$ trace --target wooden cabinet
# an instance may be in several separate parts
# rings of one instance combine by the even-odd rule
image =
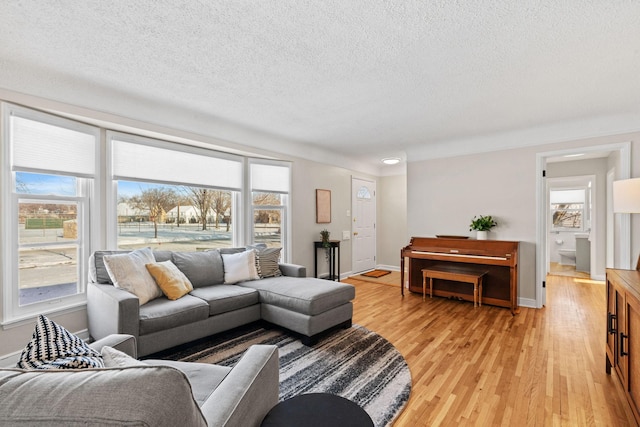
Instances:
[[[606,372],[610,375],[612,366],[624,388],[626,396],[637,422],[640,423],[640,271],[630,270],[607,269],[607,317],[606,360]]]

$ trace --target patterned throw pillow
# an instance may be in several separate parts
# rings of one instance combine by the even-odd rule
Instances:
[[[281,250],[283,248],[267,248],[259,250],[256,254],[258,271],[260,278],[277,277],[282,275],[279,266],[279,261]]]
[[[83,340],[41,314],[38,318],[32,338],[23,351],[17,364],[18,369],[63,369],[96,368],[105,367],[101,354],[87,345]]]

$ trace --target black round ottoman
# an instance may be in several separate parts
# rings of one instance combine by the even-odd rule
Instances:
[[[355,427],[373,427],[373,422],[370,417],[360,406],[349,400],[339,396],[326,393],[311,393],[297,396],[279,403],[268,412],[261,425],[263,427],[301,426],[310,427],[338,427],[342,426]]]

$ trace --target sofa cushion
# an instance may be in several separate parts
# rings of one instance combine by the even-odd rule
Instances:
[[[146,267],[166,297],[171,300],[176,300],[187,294],[193,290],[193,286],[187,277],[169,260],[161,262],[146,264]]]
[[[116,367],[139,366],[145,366],[146,364],[132,357],[127,354],[112,347],[106,345],[101,348],[101,354],[103,358],[105,367]]]
[[[355,298],[355,287],[351,285],[322,279],[281,276],[263,279],[255,281],[239,283],[238,285],[259,290],[261,303],[270,304],[308,315],[316,315],[341,305]]]
[[[187,295],[177,300],[173,301],[163,297],[156,299],[145,305],[140,307],[140,322],[139,326],[140,335],[143,335],[168,329],[206,319],[209,313],[209,305],[202,299]]]
[[[119,288],[123,289],[137,296],[139,300],[139,304],[143,305],[150,301],[163,295],[162,291],[146,268],[146,264],[156,262],[150,247],[149,248],[137,249],[129,253],[108,255],[104,255],[103,260],[108,273],[114,285]]]
[[[23,351],[17,364],[17,368],[28,369],[70,369],[96,367],[105,367],[101,354],[92,348],[80,338],[70,332],[65,328],[44,316],[39,315],[37,321],[32,338]]]
[[[222,254],[224,269],[224,284],[232,284],[244,281],[259,279],[256,266],[256,250],[250,250],[234,254]]]
[[[171,367],[142,366],[136,367],[97,369],[28,371],[14,370],[0,370],[0,394],[2,401],[0,408],[0,425],[61,426],[207,426],[206,421],[192,394],[190,384],[184,373]]]
[[[174,252],[172,255],[172,261],[185,275],[190,281],[194,288],[224,283],[224,270],[221,256],[219,250],[211,250],[202,252]]]
[[[220,248],[219,251],[222,254],[234,254],[243,252],[247,250],[247,248],[243,247],[234,247],[232,248]]]
[[[149,359],[144,362],[149,365],[156,366],[168,366],[179,370],[184,373],[192,387],[194,398],[200,407],[203,404],[233,368],[211,364]]]
[[[155,257],[156,262],[163,262],[167,261],[172,260],[173,251],[168,251],[165,250],[161,251],[153,251],[154,259]]]
[[[196,289],[191,292],[192,296],[200,298],[208,303],[209,307],[209,315],[215,315],[239,309],[259,303],[259,293],[254,289],[229,285],[215,285]]]

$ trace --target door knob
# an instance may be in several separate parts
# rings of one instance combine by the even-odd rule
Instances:
[[[358,232],[355,232],[353,233],[355,237],[356,236],[358,235]]]

